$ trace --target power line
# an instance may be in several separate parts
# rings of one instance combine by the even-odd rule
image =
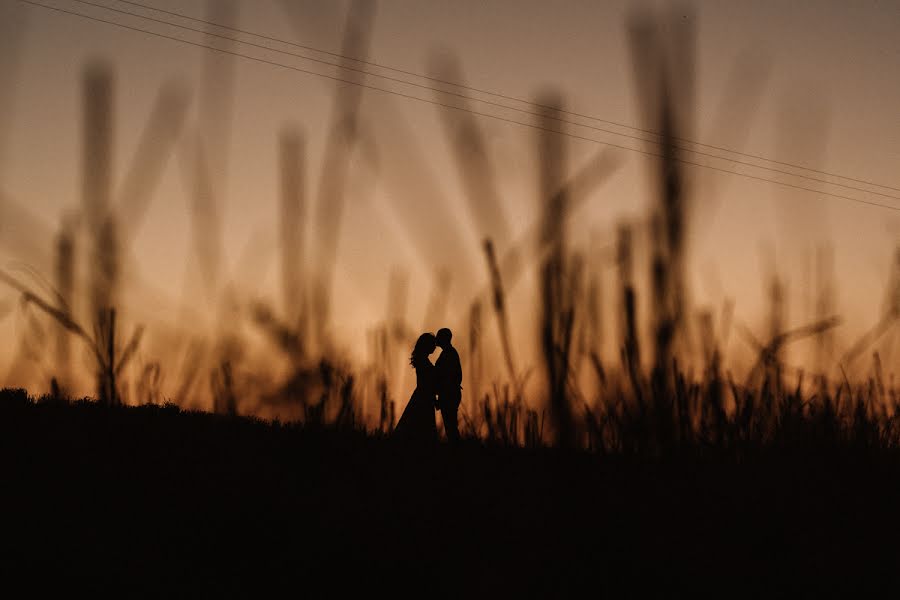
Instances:
[[[481,99],[456,92],[438,89],[425,85],[315,58],[223,35],[178,24],[84,0],[72,0],[79,3],[146,20],[266,50],[346,70],[384,79],[390,81],[489,105],[580,127],[660,146],[661,142],[581,123],[542,113],[530,111],[500,103]],[[682,147],[674,146],[680,150],[716,160],[721,160],[775,173],[900,201],[900,196],[893,195],[821,179],[736,159]],[[198,22],[287,44],[288,42],[177,13],[154,8],[150,6],[126,0],[118,0],[121,2]],[[539,104],[527,103],[534,106],[553,110],[558,113],[567,113],[567,111]],[[467,86],[436,80],[445,83],[466,89]],[[655,132],[631,128],[639,131],[658,136]],[[296,46],[309,50],[312,48],[297,44]],[[336,55],[349,60],[358,60],[340,55]],[[880,185],[869,182],[863,182],[875,186]],[[496,94],[500,97],[508,97]]]
[[[383,88],[360,82],[320,73],[285,64],[167,35],[80,13],[38,3],[31,0],[17,0],[22,3],[101,23],[112,25],[124,29],[142,33],[181,43],[294,71],[397,96],[404,98],[438,106],[529,128],[552,133],[653,157],[662,158],[660,154],[595,139],[487,113],[480,112]],[[858,203],[883,208],[900,212],[900,207],[860,199],[752,175],[683,159],[675,158],[677,162],[695,167],[704,168],[728,174]]]
[[[117,0],[118,2],[239,33],[298,48],[360,63],[418,78],[524,104],[529,106],[611,125],[654,136],[661,137],[658,132],[585,114],[554,107],[493,91],[477,88],[460,83],[397,68],[371,61],[360,59],[239,28],[225,25],[129,0]],[[525,113],[549,118],[559,121],[633,139],[659,144],[653,141],[558,118],[540,113],[533,113],[514,107],[464,95],[378,74],[283,51],[265,46],[268,50],[279,52],[344,69],[357,71],[369,75],[464,98]],[[694,145],[822,175],[899,192],[900,188],[783,161],[756,154],[748,153],[721,146],[675,137],[674,141]],[[899,200],[900,197],[789,172],[721,156],[704,153],[684,147],[676,147],[680,150],[791,176]],[[81,0],[75,1],[138,17],[156,21],[177,27],[183,26]],[[249,42],[225,37],[233,41],[254,45]]]

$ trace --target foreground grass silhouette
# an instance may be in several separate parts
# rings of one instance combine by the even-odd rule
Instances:
[[[278,586],[302,596],[322,589],[336,595],[354,588],[373,593],[410,591],[437,596],[569,596],[581,588],[593,593],[690,592],[719,597],[806,595],[822,592],[849,594],[898,581],[898,526],[900,452],[859,446],[759,448],[742,454],[686,451],[653,459],[598,456],[576,451],[500,448],[473,442],[459,447],[413,448],[357,431],[283,424],[183,411],[174,406],[105,407],[93,402],[34,401],[19,389],[0,392],[0,468],[4,482],[4,565],[7,573],[25,577],[31,590],[62,584],[73,590],[103,590],[132,595],[202,592],[205,596]]]

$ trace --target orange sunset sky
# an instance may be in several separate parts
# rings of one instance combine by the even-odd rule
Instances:
[[[367,60],[412,73],[427,74],[437,53],[456,55],[468,86],[531,100],[546,89],[558,89],[568,110],[607,121],[574,120],[606,131],[564,124],[571,173],[607,144],[654,152],[634,128],[644,128],[625,25],[636,10],[678,12],[672,26],[696,31],[695,107],[688,139],[877,184],[830,177],[705,148],[723,158],[689,156],[691,161],[814,190],[810,191],[687,165],[691,213],[688,242],[692,306],[716,309],[733,300],[735,320],[764,338],[766,279],[774,266],[788,284],[788,326],[802,325],[812,319],[810,273],[817,248],[833,247],[836,313],[845,319],[835,334],[838,355],[876,321],[884,307],[891,265],[900,236],[900,5],[897,1],[707,1],[681,10],[666,2],[499,0],[382,0],[374,17]],[[52,279],[52,240],[65,216],[78,214],[82,181],[82,75],[89,60],[104,59],[114,71],[113,198],[125,178],[160,88],[171,81],[181,86],[189,103],[181,138],[212,130],[214,187],[221,219],[222,259],[215,289],[232,290],[241,303],[260,298],[280,307],[278,255],[279,136],[289,127],[305,139],[305,195],[308,215],[306,262],[316,255],[313,220],[334,97],[340,82],[263,62],[217,54],[203,48],[13,0],[0,0],[0,266],[29,280]],[[464,199],[465,192],[437,105],[366,88],[361,94],[361,127],[371,142],[350,164],[334,282],[333,329],[340,346],[358,362],[370,360],[365,334],[392,312],[389,288],[392,277],[409,282],[404,314],[413,331],[451,325],[463,344],[467,307],[488,281],[478,233]],[[198,289],[198,268],[192,238],[183,143],[166,160],[144,216],[126,240],[122,310],[125,327],[147,326],[140,359],[166,361],[171,339],[211,331],[224,312]],[[201,19],[233,13],[234,27],[325,51],[315,52],[241,33],[239,39],[331,62],[339,52],[349,3],[314,0],[214,2],[199,0],[146,0],[142,4]],[[641,220],[652,202],[653,157],[616,147],[619,168],[591,193],[571,222],[572,246],[601,254],[621,219]],[[539,214],[534,128],[479,116],[494,177],[512,239],[524,232]],[[201,30],[203,24],[116,0],[35,0],[39,4],[206,45],[226,47],[201,33],[112,11],[104,6]],[[46,385],[46,364],[24,374],[13,367],[25,320],[15,290],[1,287],[0,383]],[[534,267],[510,292],[514,344],[523,364],[534,355]],[[337,68],[255,46],[235,44],[235,52],[321,74],[346,78]],[[367,74],[366,84],[407,95],[459,105],[460,99]],[[439,322],[425,322],[436,274],[443,268],[452,281]],[[532,115],[472,101],[472,110],[531,124]],[[232,77],[204,92],[204,74],[213,65]],[[831,181],[824,184],[730,161],[736,159]],[[375,67],[368,70],[425,86],[433,82]],[[604,290],[612,303],[613,265],[602,263]],[[736,356],[748,348],[732,335],[728,350]],[[604,342],[611,356],[615,343],[612,333]],[[900,356],[896,332],[892,357]]]

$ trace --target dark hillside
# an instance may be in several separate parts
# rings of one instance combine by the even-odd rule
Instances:
[[[550,450],[501,449],[475,444],[458,448],[410,448],[352,431],[305,428],[181,411],[173,407],[108,408],[92,403],[35,402],[7,390],[0,403],[0,463],[4,485],[4,564],[10,574],[27,575],[31,586],[63,585],[72,590],[106,588],[117,593],[177,595],[191,589],[206,596],[277,585],[304,596],[315,584],[336,593],[358,587],[391,591],[413,586],[421,595],[566,596],[585,586],[593,592],[692,591],[717,596],[773,596],[839,592],[845,596],[898,581],[899,460],[896,451],[808,448],[756,451],[742,456],[687,452],[657,460],[599,456]]]

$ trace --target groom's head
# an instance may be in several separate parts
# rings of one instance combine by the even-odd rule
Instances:
[[[452,333],[450,329],[446,328],[442,328],[437,332],[436,337],[436,342],[438,347],[445,349],[451,345]]]

